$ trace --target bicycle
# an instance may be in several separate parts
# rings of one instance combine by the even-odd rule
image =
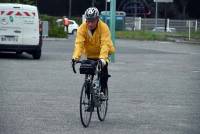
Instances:
[[[108,89],[106,88],[104,92],[105,97],[103,99],[102,97],[100,91],[101,93],[101,83],[100,85],[101,79],[100,80],[102,65],[100,61],[88,60],[82,60],[75,63],[79,63],[81,64],[79,69],[80,73],[81,74],[85,74],[85,80],[82,87],[80,98],[80,114],[81,122],[82,124],[85,128],[89,126],[94,108],[97,108],[97,112],[98,118],[100,121],[104,121],[105,119],[108,107]],[[75,64],[72,64],[72,66],[74,73],[76,73]]]

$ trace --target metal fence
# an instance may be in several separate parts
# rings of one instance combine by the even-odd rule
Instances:
[[[157,20],[157,24],[155,18],[144,18],[126,17],[125,22],[125,30],[151,30],[156,27],[165,27],[165,19],[162,19],[158,18]],[[189,30],[189,26],[190,24],[191,31],[200,31],[200,20],[181,20],[167,19],[167,27],[171,28],[175,28],[177,32],[186,32]]]

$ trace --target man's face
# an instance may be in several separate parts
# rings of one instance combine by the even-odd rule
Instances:
[[[93,30],[97,27],[98,19],[97,17],[96,19],[92,20],[86,20],[87,25],[89,29],[89,30]]]

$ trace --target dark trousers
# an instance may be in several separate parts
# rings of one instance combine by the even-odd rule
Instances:
[[[105,64],[107,65],[104,65],[102,69],[100,81],[101,85],[101,91],[105,93],[104,90],[106,88],[108,88],[108,84],[107,86],[109,74],[108,73],[108,63]],[[97,61],[99,59],[94,59],[88,58],[86,59],[93,60]]]
[[[108,64],[107,64],[102,68],[101,79],[101,91],[104,92],[104,89],[109,87],[108,86],[108,84],[107,86],[108,80],[108,75],[109,77],[108,72]]]

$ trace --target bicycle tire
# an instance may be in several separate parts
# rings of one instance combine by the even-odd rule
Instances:
[[[108,105],[108,100],[109,99],[107,99],[102,101],[101,100],[101,104],[98,108],[97,106],[97,112],[98,118],[100,121],[104,121],[107,113]],[[105,91],[105,96],[107,96],[107,98],[108,98],[108,88],[106,88]]]
[[[92,101],[92,97],[90,93],[89,92],[89,97],[86,92],[87,88],[89,90],[88,88],[90,88],[86,82],[85,81],[82,87],[80,98],[80,114],[81,122],[84,127],[88,127],[90,123],[92,115],[92,111],[89,111],[88,113],[87,108],[90,106],[92,106],[91,99]]]

